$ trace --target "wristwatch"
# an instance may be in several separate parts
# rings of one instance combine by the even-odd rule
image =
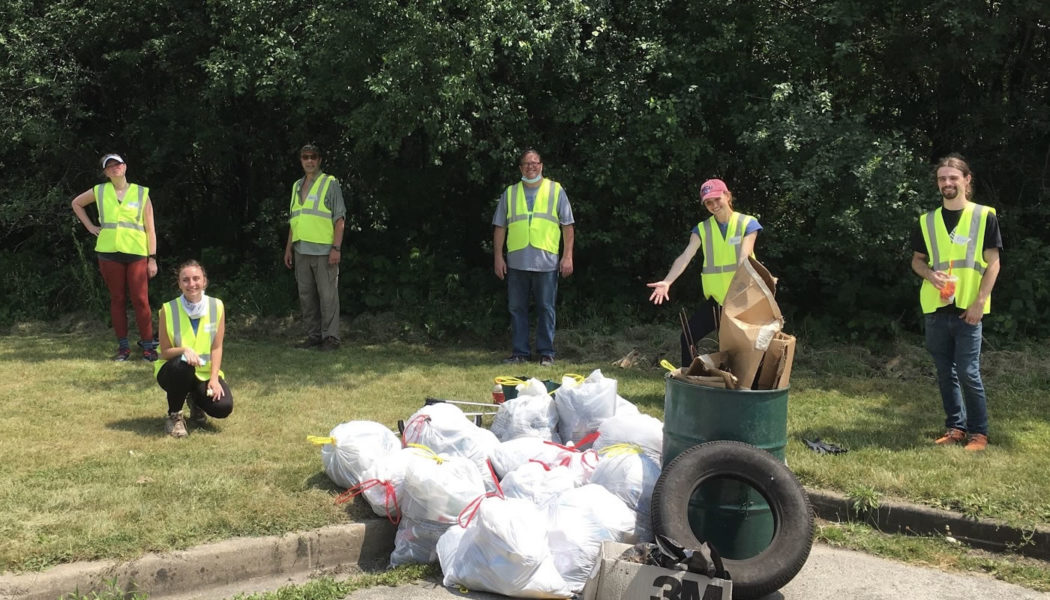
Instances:
[[[338,252],[341,252],[341,250],[340,246],[333,245],[330,249]]]

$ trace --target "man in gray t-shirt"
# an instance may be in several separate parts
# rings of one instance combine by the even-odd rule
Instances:
[[[305,176],[293,184],[290,208],[290,226],[283,261],[287,268],[294,269],[305,328],[306,337],[298,346],[302,348],[317,347],[322,350],[335,350],[340,346],[338,276],[345,225],[346,209],[339,181],[321,170],[322,157],[318,147],[308,143],[301,148],[299,156]]]
[[[555,302],[559,275],[567,278],[573,271],[574,221],[568,198],[560,184],[542,176],[542,160],[538,152],[530,149],[524,152],[519,159],[521,182],[509,186],[500,197],[493,219],[494,272],[501,280],[506,279],[508,286],[508,307],[511,317],[513,355],[503,361],[510,364],[526,362],[531,357],[529,329],[529,300],[534,298],[538,313],[536,337],[536,349],[542,366],[552,366],[554,361]],[[503,254],[506,243],[506,260]]]

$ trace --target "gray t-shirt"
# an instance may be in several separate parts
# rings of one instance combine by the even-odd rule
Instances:
[[[346,219],[346,209],[339,181],[333,177],[323,201],[327,209],[331,210],[333,224],[340,219]],[[293,243],[293,250],[299,254],[308,255],[328,255],[331,249],[332,244],[322,244],[300,240]],[[295,184],[294,188],[296,194],[300,194],[304,178],[300,178]],[[325,174],[321,173],[318,177]]]
[[[558,270],[559,255],[530,246],[507,254],[507,267],[513,269],[520,270],[546,272]],[[559,222],[562,226],[575,224],[570,204],[566,195],[564,188],[561,188],[558,203],[558,212]],[[507,228],[507,207],[506,200],[507,194],[503,192],[498,199],[497,207],[491,225]],[[539,186],[532,188],[524,186],[527,209],[533,211],[534,202]],[[495,249],[496,252],[504,249]]]

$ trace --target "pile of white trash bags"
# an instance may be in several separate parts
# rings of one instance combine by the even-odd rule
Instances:
[[[437,403],[423,407],[406,421],[402,438],[378,422],[356,421],[340,424],[323,441],[322,460],[326,474],[351,495],[363,495],[377,514],[398,524],[390,565],[439,561],[446,585],[522,598],[566,598],[581,590],[597,560],[602,541],[633,543],[651,541],[650,508],[652,489],[661,472],[662,424],[617,394],[617,383],[597,370],[582,381],[567,376],[553,395],[535,378],[518,386],[518,396],[501,404],[490,430],[476,426],[454,403]]]

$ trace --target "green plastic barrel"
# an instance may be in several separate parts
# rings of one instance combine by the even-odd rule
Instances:
[[[787,414],[788,388],[772,390],[729,390],[698,385],[666,377],[662,459],[664,466],[686,449],[708,441],[733,440],[748,443],[767,451],[784,461],[787,433]],[[711,479],[700,486],[689,500],[689,522],[698,539],[709,541],[724,558],[742,560],[755,556],[769,546],[774,533],[774,520],[766,500],[751,486],[727,477]]]

